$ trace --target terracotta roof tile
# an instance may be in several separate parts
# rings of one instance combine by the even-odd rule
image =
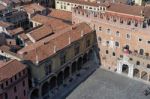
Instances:
[[[38,61],[41,61],[54,54],[56,53],[54,52],[62,49],[70,44],[72,42],[73,42],[81,38],[82,33],[83,35],[88,33],[92,31],[92,30],[89,25],[88,25],[85,23],[80,23],[80,24],[72,26],[73,27],[69,27],[63,30],[58,32],[51,36],[40,41],[35,43],[28,46],[27,46],[19,51],[18,50],[18,54],[23,55],[26,60],[31,60],[34,64],[36,61],[38,57]],[[70,43],[69,42],[69,37],[70,39]]]
[[[5,28],[13,25],[13,24],[8,22],[0,21],[0,26],[5,27]]]
[[[36,12],[45,10],[46,8],[36,3],[32,3],[32,4],[25,5],[23,8],[26,12],[31,14],[35,12],[34,11]]]
[[[45,25],[47,25],[51,27],[52,27],[53,31],[57,31],[67,27],[71,25],[61,20],[54,18],[52,18],[47,16],[39,15],[39,14],[35,16],[32,18],[32,21],[35,21]]]
[[[66,21],[70,21],[71,23],[72,19],[72,13],[67,11],[59,10],[55,9],[51,9],[51,11],[48,16],[58,19]]]
[[[36,41],[38,41],[44,38],[53,34],[53,31],[51,27],[46,25],[44,25],[36,29],[31,31],[32,32],[30,32],[26,34],[30,36]]]
[[[11,30],[8,30],[8,32],[12,35],[17,35],[23,32],[24,31],[23,28],[19,27]]]
[[[16,60],[12,60],[8,62],[7,62],[2,66],[0,68],[0,82],[4,80],[6,80],[12,77],[18,73],[26,68],[27,67],[20,62]]]

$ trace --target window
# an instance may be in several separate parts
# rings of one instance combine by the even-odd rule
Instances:
[[[8,86],[8,81],[6,81],[6,86]]]
[[[150,70],[150,64],[147,64],[147,68],[149,68]]]
[[[110,34],[111,34],[111,30],[109,29],[107,29],[107,33]]]
[[[101,37],[98,37],[98,41],[101,42]]]
[[[17,75],[15,75],[15,80],[17,80]]]
[[[17,89],[15,85],[14,90],[14,92],[17,92]]]
[[[115,56],[115,52],[113,52],[112,55]]]
[[[110,51],[106,50],[106,54],[110,53],[108,52]]]
[[[90,40],[87,40],[86,43],[86,48],[90,46]]]
[[[4,87],[3,82],[1,85],[1,89],[5,88]]]
[[[128,20],[127,25],[131,25],[131,21],[129,21]]]
[[[25,84],[25,79],[22,84],[24,88]]]
[[[141,42],[142,40],[140,37],[138,41]]]
[[[109,41],[106,41],[106,44],[109,45]]]
[[[51,65],[46,64],[45,67],[45,74],[47,75],[51,73]]]
[[[118,30],[116,33],[116,36],[120,36],[120,34]]]
[[[136,65],[140,65],[140,62],[138,61],[137,60]]]
[[[18,96],[15,96],[15,99],[18,99]]]
[[[102,29],[103,28],[99,27],[99,31],[102,31]]]
[[[127,34],[126,37],[128,39],[130,39],[131,35],[130,37],[130,34]]]
[[[150,41],[147,41],[148,44],[150,44]]]
[[[22,91],[24,92],[24,96],[26,96],[26,90]]]
[[[119,42],[115,42],[115,46],[118,47],[119,47]]]
[[[60,57],[60,64],[63,65],[66,61],[66,55],[63,53]]]
[[[11,78],[10,80],[12,84],[13,80],[13,79]]]
[[[6,92],[4,96],[5,98],[3,99],[8,99],[8,94]]]
[[[19,72],[19,77],[21,77],[21,72]]]
[[[80,46],[78,44],[76,47],[75,45],[74,51],[75,55],[79,54]]]

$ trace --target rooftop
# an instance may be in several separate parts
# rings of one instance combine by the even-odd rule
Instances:
[[[51,9],[51,11],[48,16],[52,17],[53,18],[60,19],[58,20],[70,21],[71,23],[72,19],[72,13],[67,11],[59,10],[55,9]]]
[[[5,27],[5,28],[13,25],[13,24],[8,22],[0,21],[0,25],[1,27]]]
[[[82,33],[84,34],[82,35],[90,33],[92,30],[89,25],[88,25],[85,23],[81,23],[77,25],[71,27],[71,26],[54,34],[53,35],[46,38],[42,40],[27,46],[19,51],[18,50],[18,54],[23,55],[25,59],[26,60],[30,60],[34,63],[36,63],[36,61],[41,61],[49,57],[59,50],[63,49],[64,48],[70,44],[70,43],[75,41],[81,38]],[[70,37],[70,42],[69,40]]]
[[[17,28],[15,28],[11,30],[9,30],[7,31],[11,34],[10,35],[14,36],[12,35],[17,35],[23,32],[24,31],[23,28],[19,27]]]
[[[32,21],[34,21],[48,26],[52,27],[53,31],[57,31],[65,28],[71,25],[71,24],[62,20],[54,18],[47,16],[45,16],[37,14],[38,15],[35,15],[32,19]]]
[[[4,65],[0,66],[0,82],[4,80],[6,80],[12,77],[18,73],[26,68],[27,67],[20,62],[16,60],[11,60],[9,61],[2,64]]]
[[[32,13],[45,10],[46,8],[36,3],[33,3],[23,6],[23,9],[28,13],[32,14]]]
[[[46,25],[42,25],[44,26],[40,26],[40,27],[35,29],[28,33],[27,32],[27,36],[33,37],[32,38],[36,41],[38,41],[44,38],[53,34],[53,31],[51,27]]]

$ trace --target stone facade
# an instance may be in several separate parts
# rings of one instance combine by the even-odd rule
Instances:
[[[130,77],[135,77],[136,73],[140,73],[138,77],[139,78],[144,79],[144,80],[149,82],[150,80],[149,78],[150,70],[149,71],[150,65],[149,67],[150,62],[148,61],[149,57],[149,51],[150,53],[149,46],[150,43],[149,38],[149,33],[150,29],[149,26],[149,21],[146,21],[147,22],[146,24],[144,20],[144,16],[133,16],[130,14],[118,13],[114,11],[105,10],[107,11],[103,13],[96,11],[95,12],[83,9],[79,7],[77,7],[72,11],[73,23],[74,24],[82,22],[86,22],[95,30],[96,30],[98,46],[99,46],[99,53],[101,58],[102,68],[113,71],[118,71],[116,72],[121,73],[128,70],[127,75]],[[127,57],[126,61],[123,57]],[[127,49],[128,53],[125,52]],[[131,21],[130,17],[131,18],[133,19]],[[149,20],[149,18],[145,19]]]

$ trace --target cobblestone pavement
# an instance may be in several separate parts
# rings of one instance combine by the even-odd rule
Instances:
[[[146,96],[144,95],[144,91],[149,85],[147,85],[143,83],[118,74],[107,71],[104,70],[99,68],[96,72],[95,72],[84,82],[77,87],[66,99],[150,99],[150,95]]]

